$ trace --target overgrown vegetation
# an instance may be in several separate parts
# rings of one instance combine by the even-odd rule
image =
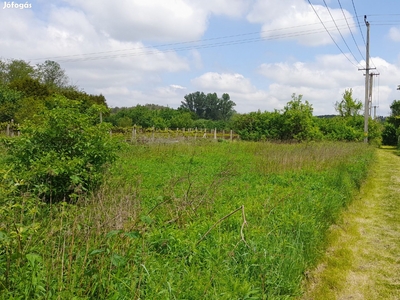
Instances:
[[[78,101],[69,100],[61,96],[57,96],[52,100],[54,108],[42,111],[19,128],[22,134],[17,138],[6,138],[5,141],[9,155],[7,161],[10,172],[18,182],[20,193],[32,193],[48,202],[67,201],[93,190],[101,184],[103,172],[106,164],[114,160],[115,141],[113,144],[108,133],[110,127],[106,124],[99,124],[99,112],[106,110],[104,106],[92,106],[89,110],[82,111],[82,104]]]
[[[346,90],[343,96],[343,101],[335,103],[335,107],[340,115],[329,118],[317,118],[312,115],[313,109],[311,104],[307,101],[302,101],[302,95],[297,96],[293,93],[291,102],[290,100],[282,111],[276,110],[273,112],[254,112],[247,114],[235,116],[233,120],[233,126],[240,135],[242,139],[259,141],[264,140],[299,141],[320,140],[341,141],[362,141],[364,138],[364,117],[358,114],[361,106],[359,101],[352,99],[352,90]],[[368,139],[371,144],[377,145],[381,145],[381,126],[378,120],[369,119],[369,126]]]
[[[263,143],[223,143],[200,142],[187,144],[126,146],[120,152],[119,158],[107,174],[107,179],[100,189],[88,199],[79,199],[74,206],[64,202],[45,206],[32,194],[21,193],[11,172],[3,172],[1,179],[1,192],[0,253],[0,299],[16,298],[109,299],[273,299],[291,298],[300,294],[300,283],[305,271],[313,265],[323,250],[326,229],[335,221],[341,209],[349,202],[365,176],[374,151],[364,144],[342,143],[321,143],[282,145]]]
[[[0,299],[289,299],[301,293],[300,284],[306,270],[313,266],[323,250],[326,231],[359,188],[367,173],[375,149],[362,143],[348,143],[363,139],[362,117],[358,115],[359,106],[348,90],[337,107],[340,116],[329,119],[314,118],[311,104],[294,94],[283,110],[234,115],[234,103],[226,93],[220,98],[215,94],[194,93],[187,96],[179,109],[149,105],[118,109],[109,114],[103,95],[89,95],[68,83],[68,78],[57,63],[48,61],[33,67],[23,61],[0,61],[0,123],[22,134],[5,138],[0,152]],[[235,129],[243,139],[251,141],[294,141],[303,143],[283,144],[244,142],[212,142],[197,138],[193,143],[143,144],[119,144],[109,135],[110,124],[125,128],[135,125],[147,128],[180,128]],[[380,128],[377,122],[370,121],[369,142],[380,144]]]
[[[391,105],[390,107],[391,111],[391,115],[385,120],[384,127],[382,134],[383,143],[384,145],[395,146],[397,145],[399,149],[400,147],[399,137],[400,135],[400,100],[394,100]]]

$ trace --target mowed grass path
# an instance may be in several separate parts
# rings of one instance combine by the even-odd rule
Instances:
[[[306,285],[306,292],[302,299],[338,299],[342,300],[349,299],[355,300],[362,299],[400,299],[400,157],[396,155],[394,149],[387,148],[378,150],[377,159],[372,168],[369,176],[359,195],[346,211],[338,225],[331,228],[329,247],[325,257],[319,266],[313,271],[309,273]]]

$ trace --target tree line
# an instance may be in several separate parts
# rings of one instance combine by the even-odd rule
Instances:
[[[303,100],[303,96],[293,94],[291,100],[280,110],[260,112],[260,111],[243,114],[237,113],[234,109],[236,105],[227,92],[220,97],[215,93],[194,92],[186,95],[177,109],[155,104],[150,104],[108,109],[106,100],[103,95],[92,95],[71,84],[66,73],[57,62],[49,61],[33,66],[22,60],[0,60],[0,123],[13,120],[17,123],[22,123],[44,110],[54,107],[54,95],[60,95],[70,100],[76,100],[80,102],[82,113],[94,104],[104,106],[104,121],[111,123],[117,130],[131,127],[135,125],[145,128],[155,127],[160,129],[169,128],[200,128],[224,130],[235,130],[243,140],[277,140],[284,141],[295,140],[299,141],[310,140],[331,140],[360,141],[364,139],[363,118],[360,113],[363,107],[362,103],[353,97],[351,89],[345,90],[342,99],[334,104],[338,115],[327,117],[318,117],[313,115],[313,107],[309,102]],[[369,141],[379,144],[382,139],[384,144],[396,145],[400,134],[400,117],[399,100],[395,100],[391,106],[392,114],[382,122],[370,119],[369,124]]]
[[[48,60],[43,63],[32,66],[27,61],[11,59],[13,60],[0,60],[0,123],[9,122],[13,119],[15,123],[22,123],[26,120],[30,119],[35,115],[46,109],[50,109],[55,105],[53,100],[55,96],[60,95],[68,99],[80,101],[82,111],[86,110],[94,104],[107,107],[106,98],[102,95],[94,95],[88,94],[76,86],[71,84],[69,78],[66,73],[57,62]]]

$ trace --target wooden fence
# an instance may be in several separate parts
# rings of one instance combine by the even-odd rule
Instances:
[[[191,128],[187,129],[185,128],[172,130],[167,128],[163,129],[151,128],[143,128],[135,126],[132,128],[125,128],[111,129],[110,134],[112,136],[119,136],[127,142],[137,143],[160,142],[176,142],[186,140],[208,139],[232,141],[239,139],[239,135],[232,130],[226,130],[219,131],[215,129],[210,130],[206,129]],[[11,137],[20,135],[20,131],[18,130],[19,124],[15,124],[12,119],[11,122],[5,123],[0,123],[0,132],[5,135]]]
[[[167,128],[166,129],[146,128],[141,128],[133,127],[133,129],[116,132],[112,130],[110,132],[110,136],[121,136],[126,142],[130,142],[134,143],[137,142],[141,143],[154,142],[176,142],[186,140],[211,139],[216,140],[222,140],[231,141],[239,139],[239,136],[231,130],[229,131],[221,130],[223,131],[217,131],[217,129],[212,129],[212,130],[192,128],[188,129],[185,128],[172,130]]]

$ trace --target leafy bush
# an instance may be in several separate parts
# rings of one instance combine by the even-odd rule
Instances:
[[[398,141],[397,142],[397,137],[396,128],[394,124],[387,122],[384,124],[384,128],[382,134],[382,141],[384,145],[396,146]]]
[[[53,109],[43,111],[21,127],[21,137],[7,140],[7,148],[11,155],[10,159],[17,177],[24,180],[25,184],[23,185],[27,192],[33,192],[48,201],[70,200],[78,196],[94,189],[101,183],[102,175],[106,163],[111,162],[115,159],[114,151],[115,147],[111,141],[108,133],[110,125],[104,124],[98,124],[97,118],[99,110],[104,110],[103,106],[93,106],[82,113],[81,108],[81,102],[69,100],[61,96],[55,96]]]

